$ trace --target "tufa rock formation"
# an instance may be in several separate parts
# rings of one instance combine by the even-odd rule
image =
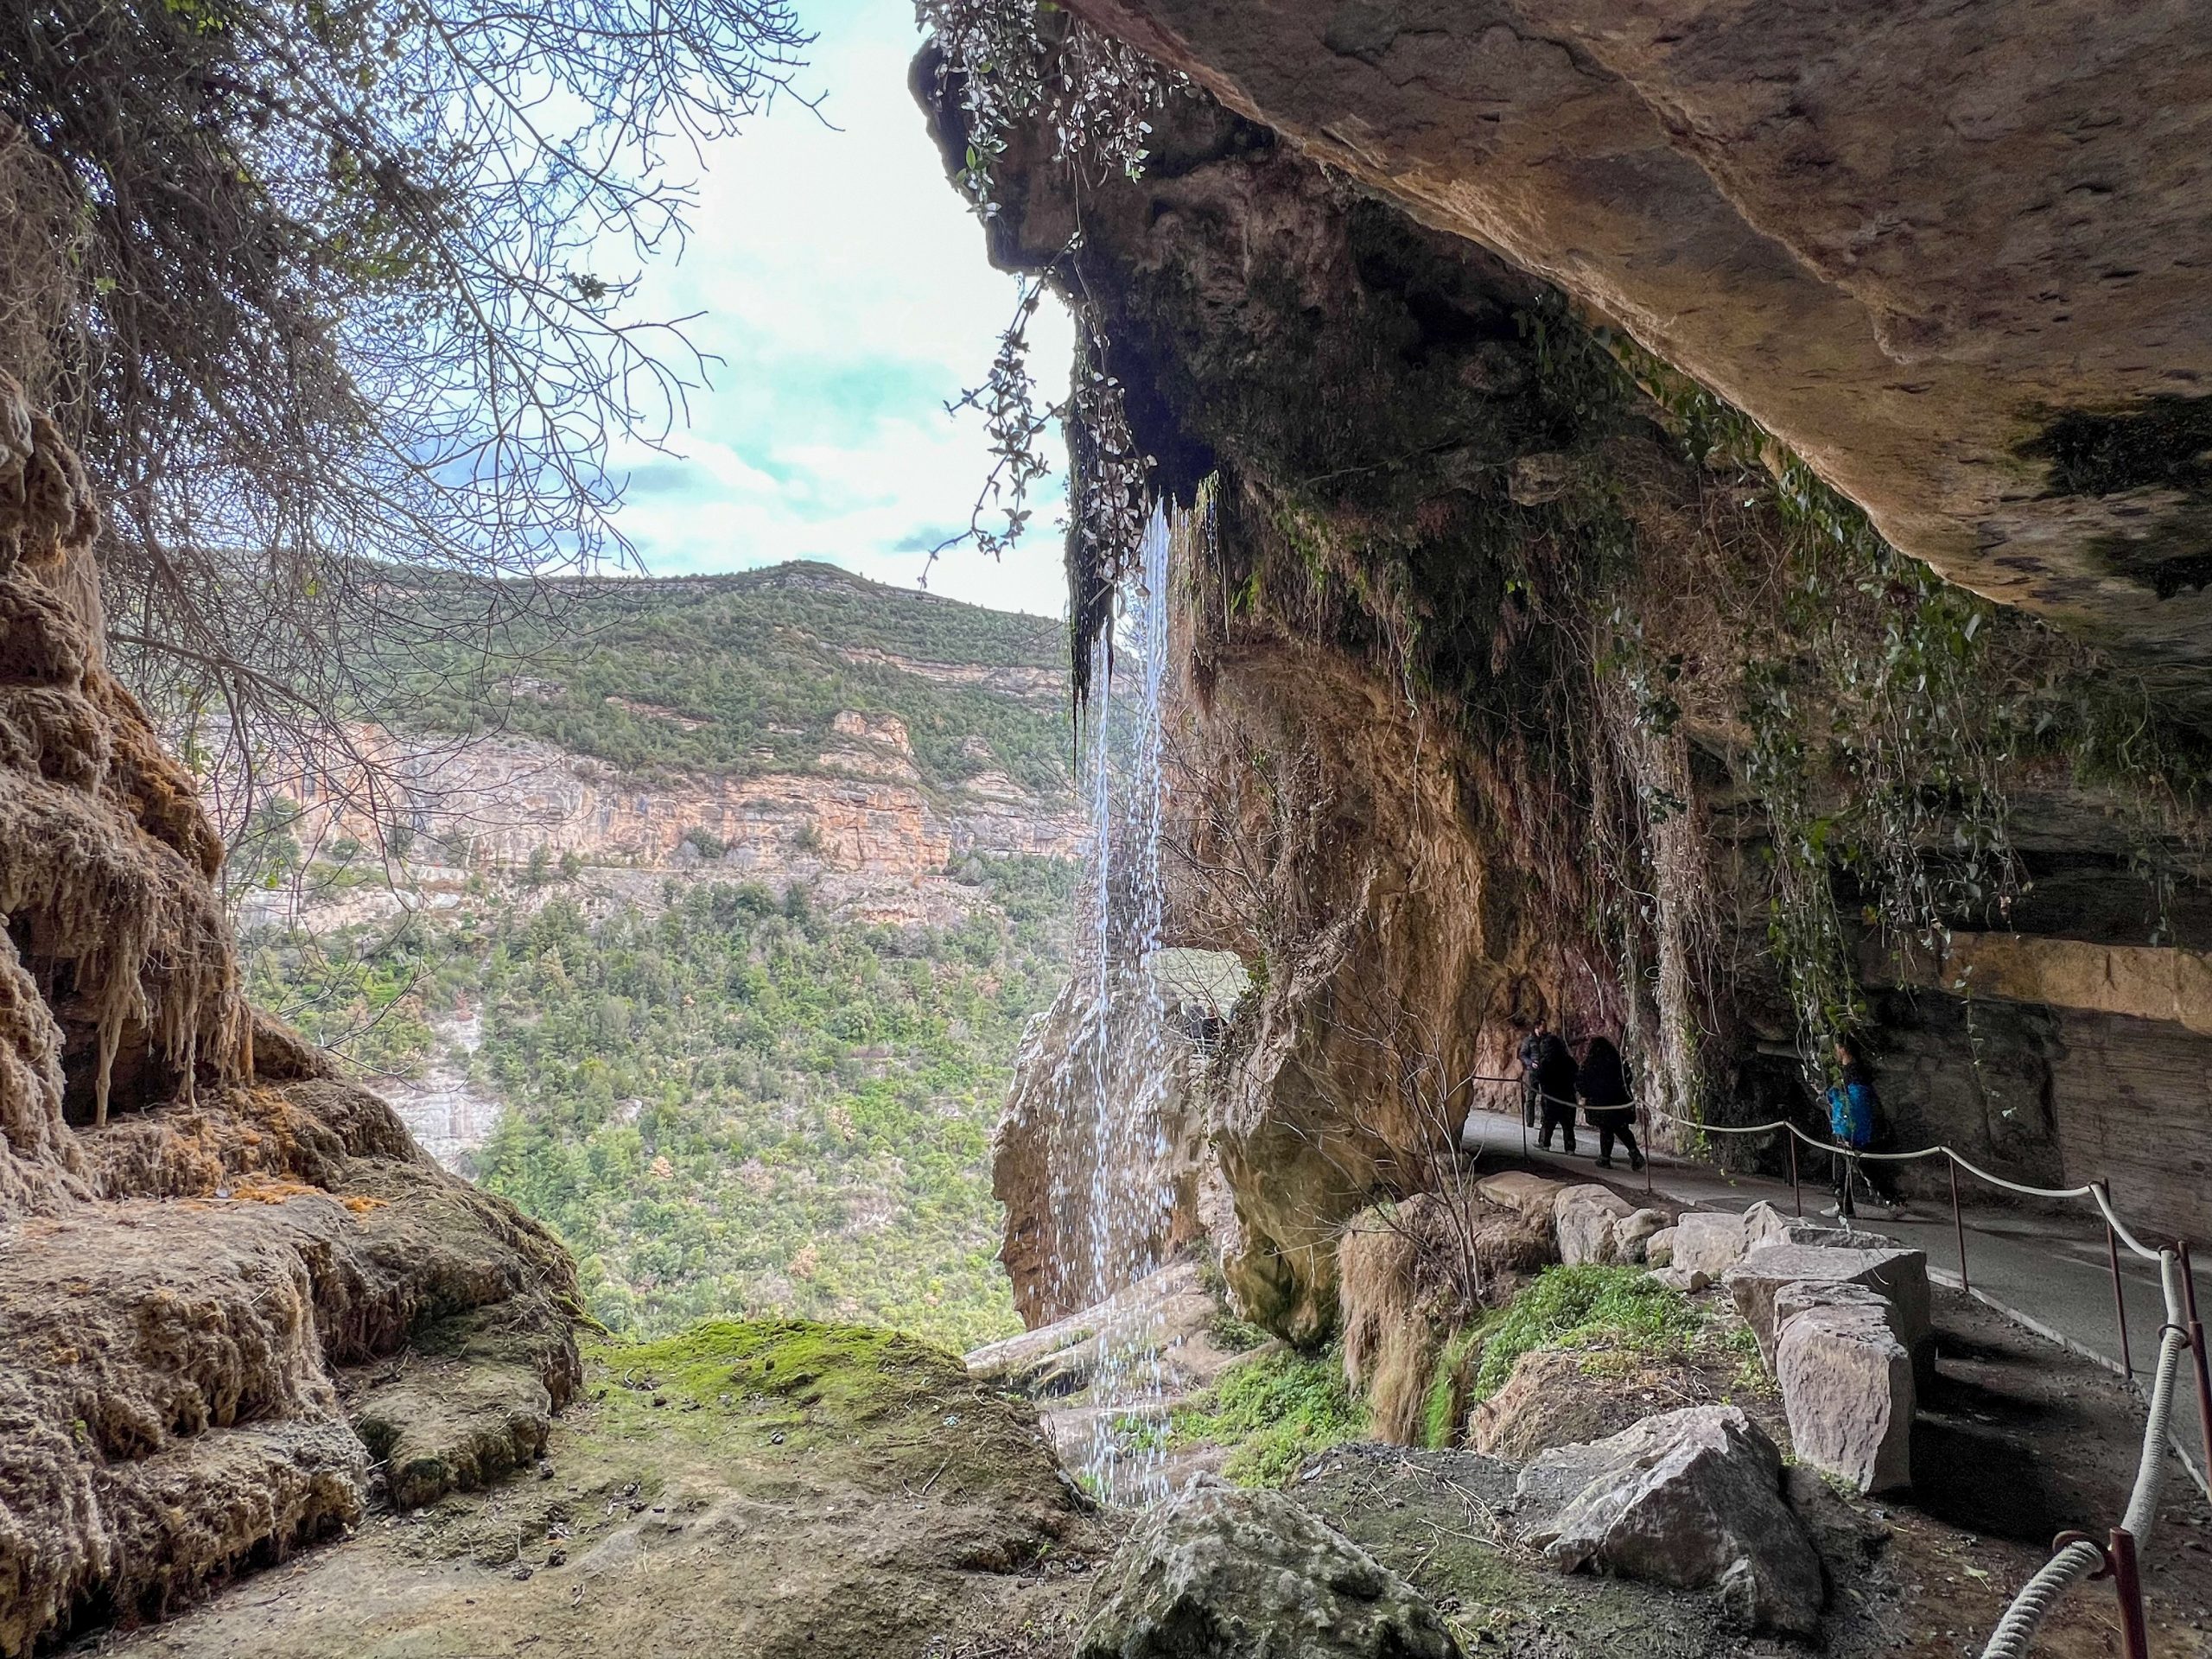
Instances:
[[[572,1264],[541,1229],[429,1162],[381,1100],[339,1077],[321,1055],[245,1004],[214,877],[223,850],[185,772],[162,753],[143,711],[101,665],[98,579],[90,548],[99,518],[77,459],[0,375],[0,1655],[18,1656],[81,1620],[154,1616],[239,1569],[356,1521],[378,1491],[408,1504],[488,1480],[533,1455],[578,1378]]]
[[[1434,1186],[1469,1110],[1515,1110],[1512,1053],[1522,1020],[1625,1036],[1640,1099],[1681,1119],[1826,1123],[1807,1077],[1828,1063],[1815,1029],[1859,1029],[1899,1147],[1948,1143],[1983,1166],[2038,1185],[2109,1178],[2122,1211],[2153,1230],[2197,1228],[2212,1158],[2212,1069],[2186,945],[2212,938],[2200,822],[2176,791],[2207,752],[2189,699],[2139,697],[2113,661],[2021,610],[1984,606],[1942,576],[2085,625],[2134,666],[2183,663],[2191,631],[2116,577],[2075,582],[2106,529],[2178,524],[2179,496],[2068,497],[2064,462],[2012,455],[2044,433],[1989,385],[2070,407],[2144,389],[2122,357],[2191,373],[2164,283],[2135,344],[2042,356],[2050,341],[1971,322],[1972,296],[2018,275],[1840,293],[1744,230],[1747,213],[1819,214],[1823,191],[1777,200],[1753,144],[1696,145],[1698,100],[1684,96],[1679,132],[1626,92],[1653,63],[1706,86],[1746,84],[1747,40],[1820,104],[1810,130],[1846,118],[1852,24],[1685,24],[1681,43],[1649,19],[1616,31],[1497,8],[1433,16],[1363,5],[1274,10],[1103,0],[1078,8],[1217,94],[1177,92],[1153,119],[1141,178],[1082,176],[1047,130],[1011,131],[988,168],[990,254],[1080,299],[1089,372],[1112,375],[1156,488],[1203,512],[1183,623],[1188,687],[1169,735],[1187,878],[1173,906],[1173,944],[1236,951],[1253,981],[1206,1069],[1209,1151],[1236,1211],[1222,1266],[1243,1311],[1287,1336],[1313,1336],[1335,1317],[1336,1236],[1369,1203]],[[1768,423],[1937,575],[1882,546],[1855,508],[1722,402],[1595,321],[1611,318]],[[961,81],[925,53],[917,79],[954,172],[969,154]],[[1843,354],[1845,312],[1871,340],[1952,342],[1964,367]],[[1853,728],[1893,688],[1915,713],[1874,740]],[[1780,1148],[1732,1145],[1719,1155],[1782,1166]],[[2075,109],[2102,67],[2034,118]],[[1900,1172],[1908,1193],[1942,1178],[1930,1165]],[[2082,117],[2082,143],[2103,154],[2107,124]]]

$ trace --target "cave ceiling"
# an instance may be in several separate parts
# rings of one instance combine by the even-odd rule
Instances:
[[[2073,1],[1886,5],[1670,0],[1076,0],[1077,11],[1191,74],[1226,103],[1439,226],[1494,247],[1748,411],[1868,512],[1891,541],[1978,593],[2047,616],[2212,705],[2212,19],[2187,0],[2115,8]]]

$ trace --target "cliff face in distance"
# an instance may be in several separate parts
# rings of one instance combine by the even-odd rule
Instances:
[[[994,613],[871,582],[828,566],[793,563],[730,577],[596,582],[518,622],[498,649],[514,666],[486,680],[479,664],[421,658],[391,674],[390,697],[410,715],[404,727],[360,721],[309,756],[264,756],[256,785],[280,799],[282,850],[274,861],[246,835],[244,859],[274,875],[264,899],[244,898],[250,920],[305,914],[355,920],[395,907],[381,880],[296,881],[301,865],[385,865],[398,892],[448,902],[474,873],[522,872],[535,860],[581,861],[642,903],[651,901],[664,877],[821,882],[825,900],[871,920],[943,923],[961,914],[964,892],[946,873],[974,855],[1071,859],[1082,835],[1065,779],[1069,732],[1061,630],[1049,620]],[[244,817],[233,807],[219,776],[214,798],[226,823]]]

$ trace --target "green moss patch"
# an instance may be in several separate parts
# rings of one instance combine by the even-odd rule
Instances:
[[[1183,1444],[1210,1444],[1230,1448],[1223,1471],[1228,1478],[1247,1485],[1280,1485],[1312,1456],[1327,1448],[1368,1435],[1369,1413],[1345,1382],[1340,1353],[1332,1348],[1317,1355],[1274,1349],[1230,1369],[1213,1389],[1173,1417],[1173,1436]]]
[[[987,1493],[1064,1503],[1067,1491],[1031,1407],[969,1377],[960,1357],[909,1335],[874,1327],[779,1319],[703,1324],[677,1338],[636,1344],[609,1344],[592,1353],[600,1432],[618,1440],[681,1434],[745,1461],[767,1465],[834,1465],[837,1477],[874,1490],[929,1489],[947,1495]]]
[[[1474,1376],[1473,1399],[1484,1400],[1503,1386],[1521,1354],[1541,1348],[1602,1347],[1652,1352],[1688,1347],[1707,1333],[1707,1319],[1684,1295],[1658,1282],[1642,1268],[1580,1265],[1549,1268],[1516,1297],[1484,1342]]]

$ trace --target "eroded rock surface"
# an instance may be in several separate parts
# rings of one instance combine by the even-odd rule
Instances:
[[[163,753],[143,711],[102,666],[97,575],[89,546],[99,517],[75,458],[0,375],[0,1654],[22,1654],[86,1610],[127,1620],[163,1613],[232,1573],[357,1520],[384,1480],[394,1498],[420,1503],[488,1479],[533,1453],[577,1381],[573,1264],[543,1230],[429,1162],[383,1101],[340,1078],[314,1049],[245,1006],[214,876],[222,848],[186,772]]]
[[[1668,0],[1627,12],[1578,0],[1388,6],[1294,0],[1259,11],[1219,0],[1077,0],[1075,10],[1193,76],[1230,106],[1274,127],[1311,156],[1556,283],[1761,420],[1872,515],[1891,539],[1974,589],[2067,620],[2155,662],[2202,666],[2212,604],[2196,566],[2212,499],[2201,460],[2212,407],[2199,401],[2212,365],[2212,234],[2205,217],[2212,46],[2188,7],[2143,7],[2118,20],[2088,0],[1956,9],[1713,8]]]

